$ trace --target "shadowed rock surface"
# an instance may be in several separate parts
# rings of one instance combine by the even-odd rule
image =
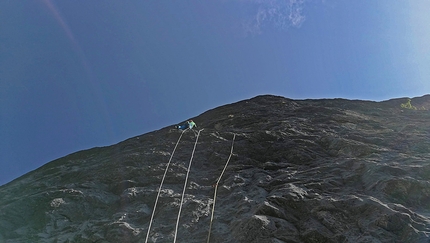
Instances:
[[[215,182],[218,178],[230,153],[233,134],[236,134],[233,155],[219,186],[211,237],[211,242],[275,243],[312,242],[430,242],[430,95],[411,99],[411,104],[422,110],[400,108],[407,98],[378,102],[340,99],[296,100],[273,96],[262,96],[213,109],[193,118],[202,131],[198,141],[192,164],[179,226],[177,242],[205,242],[208,234]],[[144,242],[158,189],[167,164],[180,133],[173,126],[132,138],[112,146],[81,151],[51,162],[5,185],[0,188],[0,243],[27,242]],[[148,242],[172,242],[185,177],[196,137],[194,131],[186,131],[173,157],[159,201]]]

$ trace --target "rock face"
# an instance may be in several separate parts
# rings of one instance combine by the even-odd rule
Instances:
[[[210,242],[276,243],[313,242],[430,242],[430,95],[410,100],[417,110],[405,108],[406,98],[378,102],[337,99],[311,100],[294,100],[272,96],[259,96],[252,99],[216,108],[193,118],[201,130],[193,158],[177,233],[177,242],[207,242],[214,192],[214,186],[230,154],[233,135],[236,134],[232,156],[226,171],[219,183]],[[0,242],[145,242],[150,218],[160,183],[168,161],[181,133],[172,126],[127,140],[112,146],[81,151],[51,162],[0,188]],[[185,179],[196,139],[196,130],[184,133],[173,156],[160,196],[148,242],[173,242],[175,227]]]

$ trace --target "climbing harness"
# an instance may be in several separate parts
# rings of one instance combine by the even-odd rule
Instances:
[[[168,169],[174,154],[177,147],[181,139],[184,132],[188,130],[188,128],[184,130],[183,130],[180,136],[179,137],[177,142],[175,146],[168,162],[158,190],[158,193],[155,202],[149,225],[147,234],[145,242],[146,243],[148,242],[150,232],[153,220],[155,213],[156,208],[161,191]]]
[[[210,239],[211,231],[214,215],[215,206],[217,194],[218,185],[224,173],[231,158],[233,153],[233,147],[235,139],[236,134],[234,134],[232,141],[231,149],[230,154],[227,160],[223,170],[220,175],[215,185],[214,195],[212,208],[212,212],[210,222],[209,232],[208,234],[207,243],[209,243]]]
[[[180,205],[177,219],[175,232],[174,237],[174,243],[176,243],[176,241],[178,229],[179,222],[183,204],[185,192],[187,184],[192,161],[194,156],[194,154],[199,137],[201,131],[205,129],[202,129],[198,131],[196,139],[192,153],[189,164],[185,180],[182,196]]]

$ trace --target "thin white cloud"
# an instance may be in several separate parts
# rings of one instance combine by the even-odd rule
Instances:
[[[247,0],[246,3],[250,4],[254,7],[255,11],[250,19],[247,19],[244,23],[245,32],[253,34],[257,34],[262,33],[264,28],[272,27],[284,30],[290,27],[300,28],[303,23],[306,19],[303,13],[303,9],[305,4],[305,0]]]

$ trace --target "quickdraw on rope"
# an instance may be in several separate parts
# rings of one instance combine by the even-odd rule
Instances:
[[[235,139],[236,134],[234,134],[232,141],[231,149],[230,154],[227,160],[223,170],[220,175],[215,185],[214,195],[212,208],[212,212],[210,222],[209,232],[208,234],[207,243],[209,243],[210,239],[212,225],[214,216],[215,206],[217,194],[218,185],[224,173],[231,158],[233,153],[233,147]]]
[[[148,225],[148,230],[145,242],[146,243],[148,242],[150,232],[157,205],[158,201],[165,178],[170,164],[176,149],[182,137],[182,136],[187,129],[183,130],[173,150],[169,160],[166,167],[162,180],[159,187],[157,196],[155,202],[152,214],[150,220],[149,227]]]
[[[196,147],[200,133],[203,129],[202,129],[198,131],[196,139],[192,153],[188,168],[185,180],[182,196],[180,205],[177,219],[175,232],[174,237],[174,243],[176,243],[176,241],[178,229],[179,222],[183,204],[185,192],[188,180],[189,173],[190,171],[191,165]]]

